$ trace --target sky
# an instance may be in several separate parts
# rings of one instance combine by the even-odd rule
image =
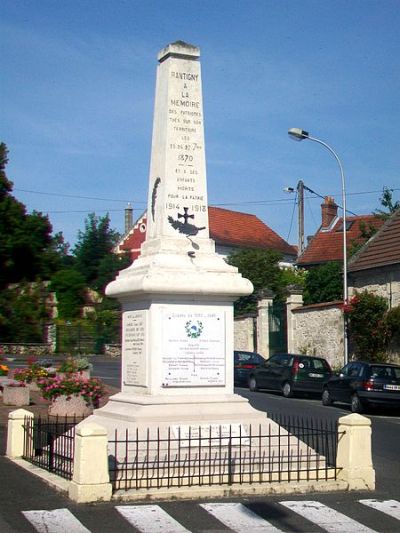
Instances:
[[[400,199],[400,149],[397,128],[400,124],[400,0],[169,0],[2,0],[0,26],[1,60],[0,103],[0,139],[9,149],[8,177],[14,184],[13,195],[28,208],[48,215],[55,233],[60,231],[73,247],[89,213],[110,217],[112,229],[124,233],[124,208],[131,202],[136,220],[146,208],[157,60],[157,54],[165,45],[180,40],[200,47],[201,53],[208,194],[209,204],[256,215],[288,242],[297,244],[297,215],[296,194],[284,192],[285,187],[296,187],[299,180],[318,194],[305,193],[305,231],[308,236],[317,230],[321,220],[321,197],[332,196],[342,205],[342,188],[339,167],[331,152],[312,141],[292,142],[287,135],[288,128],[299,127],[327,143],[338,154],[344,170],[348,211],[365,215],[380,207],[383,186],[393,189],[393,199]]]

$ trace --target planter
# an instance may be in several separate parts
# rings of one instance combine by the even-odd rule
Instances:
[[[31,381],[33,382],[27,383],[27,386],[31,392],[36,392],[40,390],[36,382],[35,381]]]
[[[93,406],[88,406],[86,402],[82,396],[78,395],[72,395],[70,396],[62,395],[52,400],[52,401],[48,409],[48,414],[52,416],[70,416],[83,417],[88,416],[93,413]]]
[[[29,405],[30,401],[30,391],[28,387],[18,387],[20,386],[15,387],[7,385],[4,385],[3,390],[3,405],[21,406],[25,406]]]

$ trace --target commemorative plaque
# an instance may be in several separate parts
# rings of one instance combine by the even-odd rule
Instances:
[[[214,311],[210,312],[188,312],[183,310],[178,312],[172,311],[165,311],[163,315],[163,344],[162,367],[162,387],[225,386],[225,316],[223,312]]]

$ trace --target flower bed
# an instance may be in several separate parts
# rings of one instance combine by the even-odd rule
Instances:
[[[85,416],[89,413],[81,414],[85,406],[89,411],[98,407],[100,399],[105,393],[105,389],[103,383],[97,378],[86,379],[77,374],[69,374],[63,377],[58,376],[45,378],[38,381],[38,385],[44,398],[51,401],[49,409],[49,414],[56,414],[64,416],[76,415],[77,416]]]

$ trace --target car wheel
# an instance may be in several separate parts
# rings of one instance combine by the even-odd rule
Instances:
[[[357,394],[353,394],[353,395],[351,398],[351,411],[354,413],[361,413],[364,411],[364,407]]]
[[[256,378],[254,376],[250,376],[248,381],[249,389],[250,391],[255,392],[259,390],[258,387]]]
[[[282,392],[284,397],[288,398],[293,396],[293,392],[291,384],[289,382],[285,382],[282,388]]]
[[[326,388],[325,388],[322,393],[322,404],[325,406],[331,406],[333,403],[329,390]]]

